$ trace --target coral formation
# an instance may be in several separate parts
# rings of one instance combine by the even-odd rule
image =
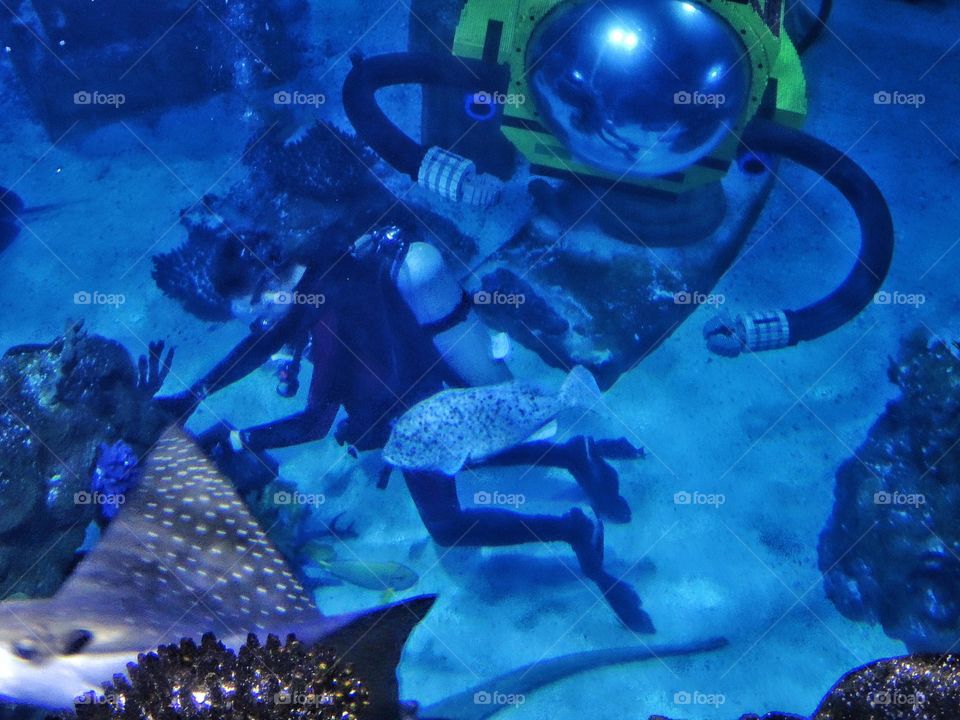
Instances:
[[[233,317],[232,302],[235,298],[254,294],[273,278],[286,273],[289,268],[283,249],[272,233],[256,230],[234,230],[225,223],[206,204],[192,212],[181,215],[181,222],[188,231],[188,240],[176,250],[153,257],[153,277],[160,289],[167,295],[183,303],[185,309],[201,319],[213,321],[225,321]]]
[[[912,655],[875,661],[846,673],[826,694],[809,720],[954,720],[960,716],[960,655]],[[740,720],[808,720],[806,716],[780,712],[772,712],[761,716],[750,714],[741,716]],[[669,720],[664,716],[652,716],[649,720]]]
[[[77,324],[51,344],[13,347],[0,358],[0,442],[5,450],[0,460],[0,595],[18,591],[30,596],[50,594],[59,586],[74,560],[74,549],[82,543],[85,526],[96,516],[88,493],[98,447],[124,440],[135,454],[148,450],[168,420],[139,382],[138,370],[128,352],[117,342],[85,333]],[[37,546],[46,549],[43,563],[36,563]]]
[[[318,122],[292,139],[284,140],[276,134],[257,136],[249,142],[243,159],[251,169],[254,182],[283,189],[291,193],[326,203],[354,202],[372,192],[382,191],[382,186],[371,170],[377,161],[376,156],[358,139],[327,122]]]
[[[102,694],[91,692],[79,698],[76,707],[78,720],[142,720],[206,720],[234,718],[248,720],[358,720],[364,717],[368,694],[366,686],[350,664],[340,663],[333,651],[319,646],[307,647],[291,634],[284,643],[271,634],[263,646],[252,633],[236,654],[208,632],[198,645],[186,638],[177,645],[162,646],[155,653],[141,654],[137,663],[128,665],[128,678],[120,674],[104,685]]]
[[[98,509],[104,520],[108,521],[115,517],[121,503],[114,499],[122,497],[138,483],[138,458],[130,446],[121,440],[111,445],[103,443],[99,445],[91,482],[92,493],[114,500],[97,504]]]
[[[124,0],[99,0],[95,3],[77,3],[64,0],[34,0],[0,20],[0,36],[26,95],[32,103],[37,117],[53,135],[77,121],[113,122],[121,117],[198,101],[224,91],[267,87],[294,78],[304,65],[304,46],[295,30],[308,7],[304,0],[210,0],[201,4],[175,0],[132,5]],[[83,80],[71,68],[84,67]],[[50,47],[58,47],[58,55],[50,54]]]
[[[872,427],[866,440],[837,471],[834,509],[819,540],[819,562],[824,574],[827,594],[843,614],[852,619],[880,623],[888,635],[904,641],[911,651],[945,651],[954,646],[960,627],[960,528],[955,521],[960,510],[960,363],[948,344],[919,332],[905,340],[899,358],[890,362],[889,378],[901,391]]]
[[[154,256],[153,277],[160,289],[199,319],[222,322],[239,315],[244,307],[256,314],[258,293],[271,290],[288,290],[295,267],[334,264],[359,237],[380,226],[395,225],[418,232],[421,238],[436,245],[446,256],[469,257],[476,251],[476,243],[459,231],[453,223],[425,208],[413,209],[393,195],[374,172],[375,159],[358,139],[328,123],[317,123],[289,138],[279,125],[255,134],[244,155],[249,177],[233,186],[223,198],[209,195],[181,214],[181,223],[189,233],[186,242],[172,251]]]

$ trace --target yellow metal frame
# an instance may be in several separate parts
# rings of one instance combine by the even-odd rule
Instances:
[[[776,80],[776,112],[778,121],[799,125],[806,113],[806,86],[799,55],[782,26],[782,0],[752,0],[751,4],[720,0],[691,0],[721,15],[742,38],[746,51],[742,60],[751,64],[751,89],[746,110],[731,135],[707,158],[683,172],[668,176],[624,179],[577,161],[556,137],[543,128],[526,73],[527,48],[536,27],[552,10],[572,0],[468,0],[462,11],[453,46],[454,55],[464,58],[482,60],[490,22],[502,23],[502,31],[497,61],[510,69],[510,93],[524,96],[525,102],[504,105],[504,116],[514,121],[502,127],[502,132],[533,165],[559,172],[596,177],[676,193],[721,179],[734,156],[742,130],[758,111],[771,80]],[[777,28],[771,28],[764,19],[769,2],[781,2]]]

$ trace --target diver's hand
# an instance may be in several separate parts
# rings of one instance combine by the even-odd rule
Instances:
[[[205,399],[205,395],[194,389],[188,389],[172,395],[155,398],[157,405],[179,425],[183,425],[193,413],[201,402]]]
[[[138,360],[138,381],[137,385],[140,392],[152,397],[159,391],[170,372],[175,353],[175,348],[171,347],[164,358],[163,352],[165,347],[164,340],[150,342],[148,346],[149,355],[141,355]]]

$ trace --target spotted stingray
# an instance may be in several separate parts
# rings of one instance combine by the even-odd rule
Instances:
[[[306,643],[324,642],[346,661],[362,667],[370,694],[370,717],[399,718],[396,669],[406,637],[434,603],[430,595],[349,615],[325,616],[315,606],[230,484],[180,429],[171,429],[162,437],[146,463],[142,481],[92,552],[84,559],[53,598],[4,602],[0,607],[0,697],[12,702],[33,704],[52,709],[72,709],[77,697],[121,672],[142,653],[179,640],[214,631],[229,647],[240,647],[251,632],[261,637],[294,633]]]

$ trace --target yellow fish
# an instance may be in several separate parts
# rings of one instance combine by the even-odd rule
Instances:
[[[319,567],[329,574],[343,581],[359,587],[391,593],[406,590],[414,586],[419,580],[418,574],[410,568],[400,563],[391,561],[379,561],[367,562],[360,560],[337,560],[333,547],[321,543],[311,542],[307,548],[307,554]]]

